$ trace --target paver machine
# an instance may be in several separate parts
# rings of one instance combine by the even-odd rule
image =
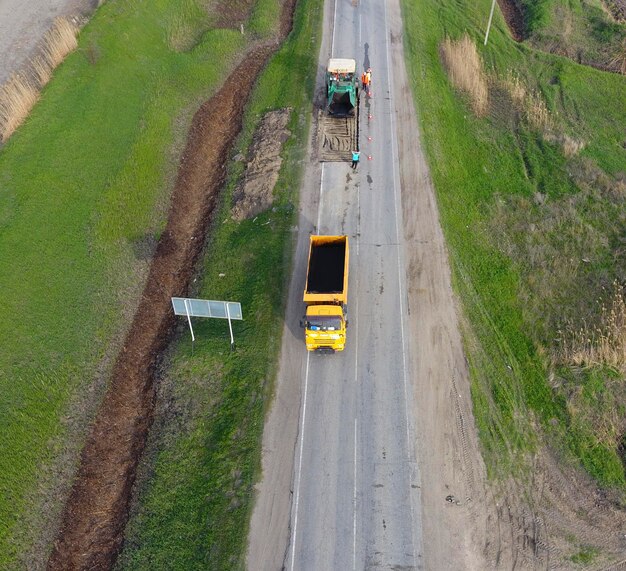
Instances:
[[[331,58],[328,63],[326,75],[327,110],[329,114],[337,116],[353,116],[358,106],[358,80],[356,72],[356,61],[353,59],[335,58]]]

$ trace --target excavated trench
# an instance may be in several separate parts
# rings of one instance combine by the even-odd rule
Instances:
[[[526,39],[526,26],[523,12],[519,4],[514,0],[498,0],[498,4],[508,27],[512,37],[515,41],[520,42]]]
[[[123,540],[123,532],[128,518],[129,502],[138,464],[152,420],[155,395],[154,378],[156,365],[175,325],[170,298],[187,292],[220,191],[224,184],[229,152],[241,128],[244,106],[260,72],[291,30],[296,0],[285,0],[282,11],[279,36],[275,41],[254,47],[229,77],[219,92],[201,106],[194,117],[185,150],[181,158],[165,231],[159,241],[142,297],[123,347],[115,363],[110,384],[82,452],[80,466],[62,517],[60,529],[47,565],[48,570],[87,569],[110,569],[114,564]]]

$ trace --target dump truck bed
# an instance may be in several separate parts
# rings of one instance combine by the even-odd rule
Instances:
[[[310,246],[306,284],[304,294],[304,301],[310,303],[347,303],[349,253],[347,236],[319,236],[311,235],[310,240]]]

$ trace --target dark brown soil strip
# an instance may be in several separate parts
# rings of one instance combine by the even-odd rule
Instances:
[[[221,90],[201,107],[194,117],[187,144],[180,163],[166,228],[159,242],[143,294],[122,351],[117,359],[109,387],[83,450],[79,470],[63,514],[60,530],[47,566],[48,570],[110,569],[114,564],[123,540],[123,531],[128,518],[129,502],[138,464],[152,419],[155,394],[154,376],[157,360],[166,345],[174,324],[170,298],[187,292],[219,194],[224,182],[229,151],[241,128],[244,105],[259,74],[279,45],[277,41],[254,49],[229,77]],[[290,32],[296,0],[286,0],[281,17],[280,41]]]
[[[526,28],[523,11],[515,0],[498,0],[498,3],[506,22],[512,37],[515,41],[520,42],[526,39]]]

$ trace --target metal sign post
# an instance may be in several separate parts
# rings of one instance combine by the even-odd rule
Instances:
[[[230,333],[231,341],[231,352],[234,348],[234,338],[233,334],[231,318],[230,313],[229,305],[227,302],[226,306],[228,321]]]
[[[232,320],[243,320],[241,305],[240,302],[207,300],[171,297],[173,308],[175,315],[186,316],[187,318],[193,342],[195,338],[190,317],[202,317],[228,319],[231,344],[231,349],[234,349],[234,338],[232,324]]]
[[[490,29],[494,12],[496,1],[497,0],[493,0],[492,3],[488,24],[485,37],[484,44],[486,47],[487,43]]]
[[[195,338],[193,330],[191,321],[191,317],[188,302],[189,300],[185,299],[184,301],[186,312],[187,317],[190,330],[192,339],[192,343],[195,342]]]

